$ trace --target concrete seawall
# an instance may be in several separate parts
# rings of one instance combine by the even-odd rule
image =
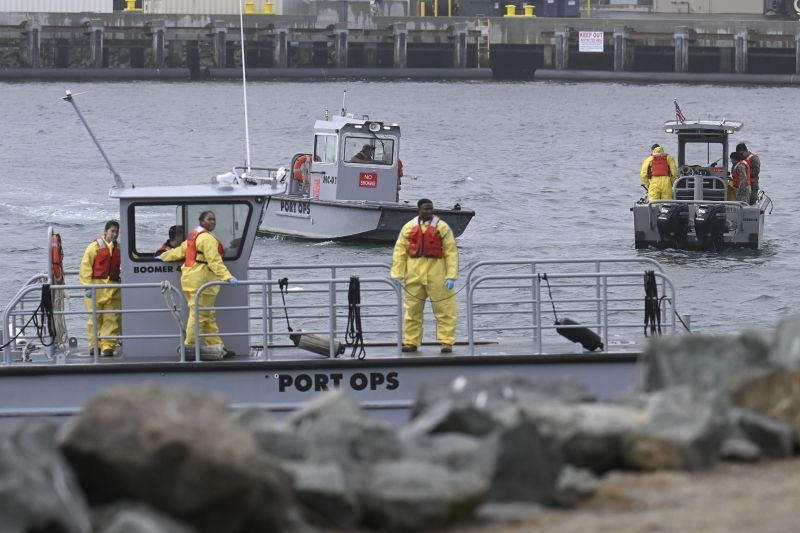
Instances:
[[[356,19],[332,23],[317,16],[245,16],[245,56],[254,78],[271,79],[392,78],[445,79],[525,78],[530,79],[612,79],[648,82],[699,82],[795,84],[793,75],[800,74],[800,32],[795,21],[754,19],[631,18],[627,19],[502,17],[398,17],[372,16],[367,13]],[[229,79],[242,63],[238,16],[183,15],[159,15],[120,12],[112,14],[0,13],[0,79]],[[596,32],[595,51],[586,51],[580,32]]]

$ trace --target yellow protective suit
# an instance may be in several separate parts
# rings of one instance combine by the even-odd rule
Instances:
[[[457,315],[455,291],[446,287],[445,283],[447,279],[457,280],[458,271],[458,254],[454,237],[449,226],[442,219],[438,222],[436,228],[442,240],[443,258],[421,257],[409,257],[409,237],[414,224],[414,219],[405,224],[401,230],[394,249],[391,273],[392,278],[405,280],[403,299],[404,309],[403,336],[403,345],[418,346],[422,343],[423,330],[422,321],[425,301],[429,296],[437,323],[437,338],[442,346],[452,346],[455,342],[455,334]],[[425,230],[429,224],[423,222],[420,229]]]
[[[93,265],[101,247],[94,241],[87,246],[82,258],[79,271],[79,280],[82,285],[96,285],[115,284],[119,283],[108,278],[100,279],[92,279]],[[120,310],[121,306],[121,298],[120,289],[101,289],[96,291],[96,311]],[[97,329],[99,336],[115,336],[120,334],[120,313],[103,313],[97,315]],[[92,314],[92,299],[84,297],[85,308],[88,313],[87,328],[88,340],[92,349],[94,349],[95,333],[95,326]],[[98,339],[99,351],[115,350],[117,343],[117,339]],[[112,250],[112,243],[106,242],[107,249]]]
[[[672,187],[678,175],[677,166],[673,157],[668,154],[667,159],[670,175],[666,176],[651,176],[652,155],[647,157],[643,162],[640,169],[640,179],[648,188],[648,201],[663,199],[672,199]],[[663,147],[658,147],[653,150],[653,154],[658,153],[663,153]]]
[[[182,266],[181,284],[189,309],[189,315],[187,321],[185,345],[194,347],[195,341],[195,298],[198,288],[209,281],[227,281],[233,277],[224,264],[223,260],[218,251],[218,242],[216,238],[207,232],[203,232],[196,238],[197,262],[191,267]],[[214,311],[201,311],[199,316],[200,333],[219,333]],[[171,261],[182,260],[186,257],[187,241],[183,241],[179,247],[164,252],[160,257],[166,262]],[[219,290],[219,285],[204,290],[199,300],[200,307],[210,307],[214,306]],[[204,346],[223,346],[223,341],[217,334],[212,336],[202,337]]]

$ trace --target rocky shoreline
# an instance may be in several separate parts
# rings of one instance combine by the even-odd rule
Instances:
[[[793,524],[794,503],[764,495],[796,487],[798,460],[794,459],[800,435],[800,318],[787,318],[773,331],[749,331],[737,336],[682,335],[653,339],[639,365],[634,392],[610,402],[598,403],[583,386],[567,379],[533,383],[508,374],[456,379],[448,389],[425,388],[419,392],[411,421],[398,429],[367,417],[353,398],[338,390],[324,393],[282,421],[260,408],[229,413],[225,398],[185,389],[165,389],[152,384],[118,386],[93,399],[80,414],[61,427],[44,419],[29,419],[0,435],[0,530],[6,533],[54,532],[79,533],[237,533],[376,530],[381,531],[457,530],[462,531],[540,531],[695,531],[778,530]],[[731,504],[738,501],[732,514],[775,507],[774,523],[763,517],[708,521]]]

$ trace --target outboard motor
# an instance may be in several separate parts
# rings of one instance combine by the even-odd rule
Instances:
[[[698,239],[704,247],[715,248],[722,244],[723,240],[723,236],[727,229],[726,210],[725,205],[717,205],[699,204],[695,216],[695,231]]]
[[[676,248],[683,241],[688,230],[689,216],[688,205],[681,203],[665,203],[659,205],[659,213],[657,219],[657,226],[661,240],[664,242],[673,242]]]

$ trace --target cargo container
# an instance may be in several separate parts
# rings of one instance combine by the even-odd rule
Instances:
[[[78,13],[82,12],[105,13],[113,13],[113,0],[0,0],[0,12],[39,12],[62,13]]]
[[[145,13],[162,14],[204,14],[227,15],[238,15],[240,11],[240,0],[143,0],[143,9]],[[245,0],[251,2],[255,13],[263,14],[265,4],[269,1],[272,5],[272,14],[283,14],[283,0]]]

